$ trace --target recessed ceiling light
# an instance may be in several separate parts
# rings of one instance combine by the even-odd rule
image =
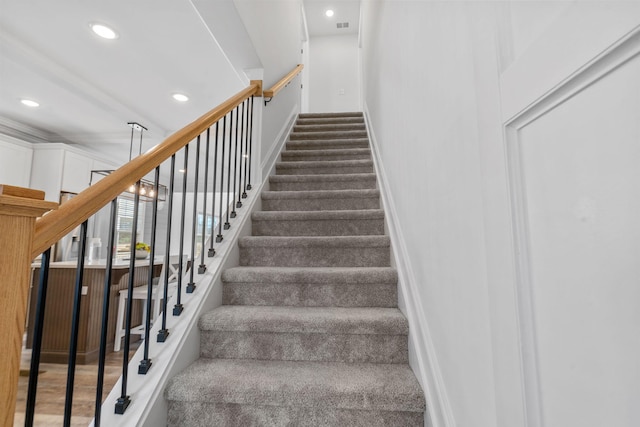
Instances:
[[[37,107],[41,106],[40,105],[39,103],[29,99],[21,99],[21,103],[26,106],[34,108]]]
[[[328,17],[332,17],[334,15],[334,11],[332,9],[328,9],[325,13],[326,16]]]
[[[173,99],[174,99],[179,102],[185,102],[189,100],[189,98],[185,95],[180,93],[176,93],[172,95]]]
[[[90,27],[94,33],[103,38],[112,40],[118,38],[118,34],[112,29],[102,24],[92,23]]]

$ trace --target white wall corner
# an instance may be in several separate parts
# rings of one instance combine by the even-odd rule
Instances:
[[[393,257],[398,273],[399,299],[399,307],[407,318],[409,323],[409,363],[424,391],[426,400],[425,426],[432,427],[455,427],[456,425],[447,394],[429,328],[419,296],[415,275],[409,260],[407,247],[398,222],[398,217],[384,167],[379,152],[379,146],[371,125],[368,107],[365,101],[363,106],[365,122],[371,143],[374,165],[378,181],[387,227],[391,241]]]

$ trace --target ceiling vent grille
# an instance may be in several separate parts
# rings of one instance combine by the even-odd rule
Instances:
[[[349,28],[349,22],[344,22],[342,23],[338,23],[336,24],[338,29],[345,28]]]

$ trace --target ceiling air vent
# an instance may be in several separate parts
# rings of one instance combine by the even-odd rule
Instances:
[[[345,22],[343,23],[338,23],[336,24],[338,29],[345,28],[349,28],[349,22]]]

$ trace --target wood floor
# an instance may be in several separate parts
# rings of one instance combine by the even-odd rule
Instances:
[[[63,421],[67,375],[67,364],[61,364],[41,363],[38,384],[34,425],[45,427],[58,427],[63,425]],[[95,408],[95,398],[98,366],[97,363],[89,365],[76,365],[71,426],[87,426],[93,419]],[[21,364],[21,375],[19,379],[18,393],[14,423],[15,427],[24,426],[25,409],[28,384],[28,371],[30,366],[31,352],[23,349]],[[120,376],[122,368],[122,352],[108,354],[106,360],[103,395],[104,400]],[[134,347],[129,355],[133,356],[136,349]]]

